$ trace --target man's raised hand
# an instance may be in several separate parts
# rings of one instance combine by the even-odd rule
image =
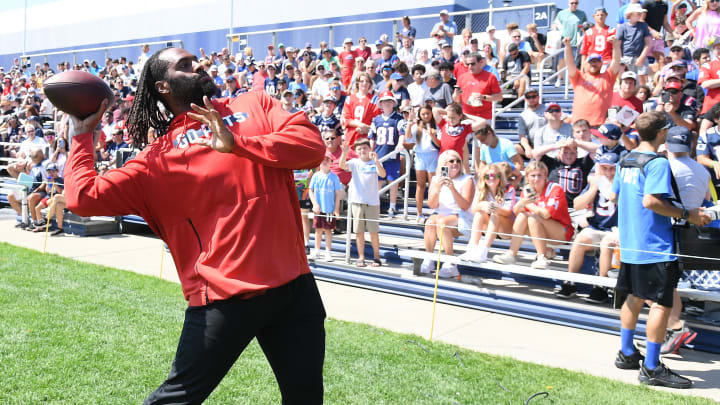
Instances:
[[[223,122],[221,115],[213,106],[207,96],[203,96],[204,108],[191,102],[191,107],[196,113],[189,112],[187,116],[206,125],[210,130],[212,134],[212,139],[203,138],[199,138],[195,141],[199,145],[209,147],[219,152],[228,153],[232,151],[234,144],[234,139],[233,135]]]

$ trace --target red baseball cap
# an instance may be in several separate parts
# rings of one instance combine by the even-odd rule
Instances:
[[[676,81],[669,81],[665,84],[664,89],[672,89],[681,90],[682,88],[682,84]]]
[[[389,91],[385,91],[380,94],[379,99],[378,101],[380,102],[385,100],[389,100],[396,101],[394,95]]]
[[[550,103],[546,106],[546,110],[549,110],[555,108],[562,110],[559,104],[555,103]]]

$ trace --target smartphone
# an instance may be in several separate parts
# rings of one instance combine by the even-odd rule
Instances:
[[[449,167],[447,166],[442,166],[441,169],[441,177],[449,177]]]
[[[527,184],[529,185],[525,185],[523,189],[525,193],[526,197],[533,197],[535,196],[535,192],[534,188],[531,185]]]
[[[667,103],[670,102],[670,93],[666,91],[663,91],[661,95],[661,100],[663,103]]]

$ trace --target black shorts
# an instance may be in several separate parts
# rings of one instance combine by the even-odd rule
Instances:
[[[312,204],[311,200],[307,199],[305,200],[299,200],[301,210],[302,209],[312,209]]]
[[[673,291],[677,286],[681,273],[680,273],[677,261],[642,264],[637,264],[621,263],[616,289],[620,292],[627,294],[631,294],[635,297],[652,301],[658,304],[669,308],[673,306]]]

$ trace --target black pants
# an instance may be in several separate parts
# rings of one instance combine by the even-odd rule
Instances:
[[[265,294],[248,299],[232,299],[216,302],[204,307],[188,307],[174,362],[167,380],[148,397],[144,404],[201,404],[219,383],[252,339],[256,337],[273,370],[281,392],[283,404],[321,404],[323,400],[323,384],[322,373],[325,349],[324,308],[312,274],[305,274],[285,285],[268,290]]]

